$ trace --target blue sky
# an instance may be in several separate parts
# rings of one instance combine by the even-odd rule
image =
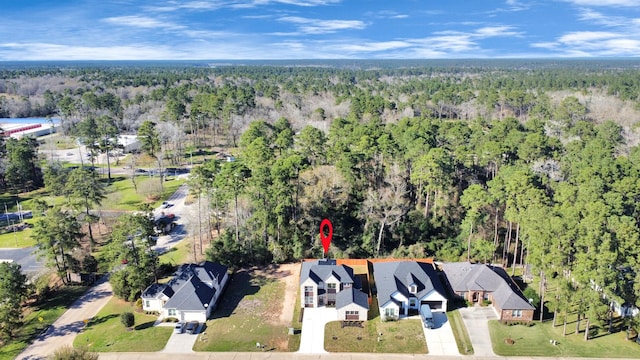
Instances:
[[[325,0],[0,0],[0,60],[152,60],[215,59],[387,59],[473,58],[634,57],[640,57],[640,0]]]

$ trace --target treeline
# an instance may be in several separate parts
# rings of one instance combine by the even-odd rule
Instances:
[[[519,62],[506,66],[495,63],[468,66],[392,67],[373,68],[252,66],[164,68],[90,67],[60,71],[31,69],[30,75],[5,70],[0,88],[7,105],[21,96],[31,103],[47,93],[67,133],[97,144],[94,151],[108,152],[112,144],[105,140],[125,131],[145,135],[144,151],[155,158],[161,168],[167,163],[178,163],[196,150],[219,146],[230,147],[236,161],[222,162],[210,161],[192,171],[191,190],[211,210],[199,220],[221,234],[208,251],[209,258],[234,266],[294,260],[323,255],[318,232],[321,219],[330,218],[334,228],[331,257],[435,257],[441,260],[466,260],[503,263],[507,267],[531,264],[544,283],[555,284],[541,291],[558,315],[573,309],[593,320],[611,313],[600,295],[637,305],[640,292],[638,241],[639,233],[640,157],[634,131],[640,93],[640,77],[633,63],[546,62],[544,66]],[[48,76],[57,80],[57,90],[46,86]]]
[[[545,284],[553,278],[553,296],[547,298],[549,306],[566,317],[569,309],[575,309],[592,321],[611,316],[610,300],[615,299],[620,304],[637,304],[640,285],[636,275],[640,265],[640,150],[636,145],[627,157],[616,150],[622,143],[621,127],[610,121],[600,124],[579,120],[566,129],[572,136],[560,139],[547,135],[543,120],[533,119],[523,125],[512,117],[495,122],[405,118],[395,124],[383,124],[378,117],[364,122],[354,118],[334,119],[327,135],[309,125],[295,135],[287,120],[279,119],[273,126],[262,121],[253,122],[241,138],[238,161],[223,163],[220,169],[212,163],[205,166],[209,171],[196,170],[193,182],[203,184],[197,194],[208,196],[215,214],[226,213],[229,219],[226,229],[208,251],[208,258],[235,266],[263,262],[278,262],[323,256],[318,232],[321,219],[328,218],[333,222],[334,234],[330,257],[434,257],[439,260],[497,262],[509,267],[532,265]]]

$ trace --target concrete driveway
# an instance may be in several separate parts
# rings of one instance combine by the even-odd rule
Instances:
[[[183,354],[188,353],[194,353],[193,347],[200,333],[204,328],[204,324],[201,323],[197,330],[194,334],[189,334],[185,332],[181,333],[177,333],[173,332],[162,351],[164,353],[179,353]],[[164,326],[175,327],[175,323],[161,323],[156,326]]]
[[[482,307],[480,306],[475,306],[472,307],[458,309],[461,315],[471,340],[474,350],[474,356],[495,356],[492,347],[488,324],[488,320],[494,320],[499,319],[491,306]]]
[[[326,323],[333,321],[337,321],[337,312],[335,308],[329,308],[321,307],[319,308],[305,308],[304,311],[301,335],[301,341],[298,353],[313,354],[320,354],[327,353],[324,349],[324,336]]]
[[[433,318],[435,325],[435,329],[429,329],[423,326],[426,341],[429,355],[436,355],[440,356],[447,355],[451,356],[460,355],[457,346],[451,327],[450,323],[445,313],[437,312],[433,312]]]

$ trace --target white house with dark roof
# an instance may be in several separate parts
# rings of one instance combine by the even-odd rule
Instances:
[[[349,321],[366,321],[368,316],[369,304],[367,295],[361,291],[352,287],[339,292],[336,297],[336,309],[338,313],[338,319]]]
[[[345,265],[337,265],[335,260],[304,261],[301,266],[300,285],[301,307],[306,308],[314,308],[327,306],[331,307],[335,306],[338,313],[338,320],[366,320],[368,315],[368,295],[360,291],[361,285],[358,277],[354,276],[353,269]]]
[[[432,264],[412,261],[397,261],[393,262],[373,262],[373,269],[381,320],[395,320],[409,315],[410,310],[418,311],[421,305],[426,304],[435,312],[445,312],[447,308],[447,300],[446,293],[438,275]]]
[[[227,267],[213,262],[206,261],[200,264],[187,264],[180,266],[170,281],[165,284],[152,284],[142,293],[143,311],[155,311],[160,313],[161,317],[174,317],[182,321],[206,321],[219,302],[222,293],[229,279]]]
[[[517,286],[502,268],[490,266],[482,264],[473,264],[466,262],[460,262],[456,263],[442,263],[442,268],[454,293],[470,302],[475,303],[485,300],[490,301],[500,320],[532,321],[535,308],[526,300]]]

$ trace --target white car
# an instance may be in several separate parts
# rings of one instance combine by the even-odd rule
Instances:
[[[183,333],[184,328],[184,324],[181,322],[180,322],[176,324],[174,329],[174,333],[179,334]]]

